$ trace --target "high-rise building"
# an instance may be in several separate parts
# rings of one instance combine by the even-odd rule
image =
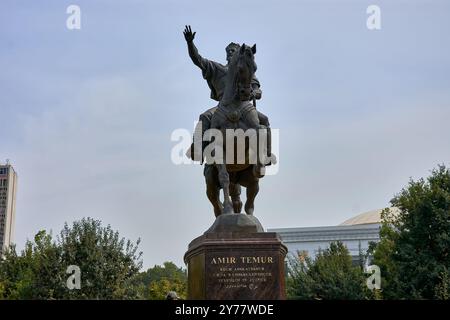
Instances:
[[[6,249],[13,241],[14,233],[15,213],[16,205],[17,179],[18,181],[17,175],[14,169],[10,164],[2,165],[0,163],[0,258],[5,248]]]

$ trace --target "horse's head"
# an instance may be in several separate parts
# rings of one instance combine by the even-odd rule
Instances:
[[[255,72],[257,68],[254,58],[256,51],[256,44],[251,47],[244,44],[240,47],[239,51],[234,54],[236,60],[237,74],[237,88],[239,97],[241,101],[245,101],[250,99],[252,91],[251,83]]]

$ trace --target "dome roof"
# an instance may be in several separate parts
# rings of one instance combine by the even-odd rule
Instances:
[[[374,210],[360,214],[349,219],[340,224],[342,226],[347,226],[365,224],[370,224],[381,223],[381,212],[385,209],[376,209],[378,210]],[[394,214],[398,214],[399,210],[395,207],[392,207],[388,209]]]

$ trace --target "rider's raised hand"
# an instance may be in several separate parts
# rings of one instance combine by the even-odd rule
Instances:
[[[186,41],[188,42],[192,42],[194,40],[196,32],[192,33],[191,27],[189,26],[185,26],[185,29],[183,33]]]

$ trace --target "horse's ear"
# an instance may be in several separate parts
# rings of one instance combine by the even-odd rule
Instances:
[[[240,48],[240,53],[243,54],[245,50],[245,44],[244,42]]]
[[[256,54],[256,44],[254,44],[251,49],[253,54]]]

